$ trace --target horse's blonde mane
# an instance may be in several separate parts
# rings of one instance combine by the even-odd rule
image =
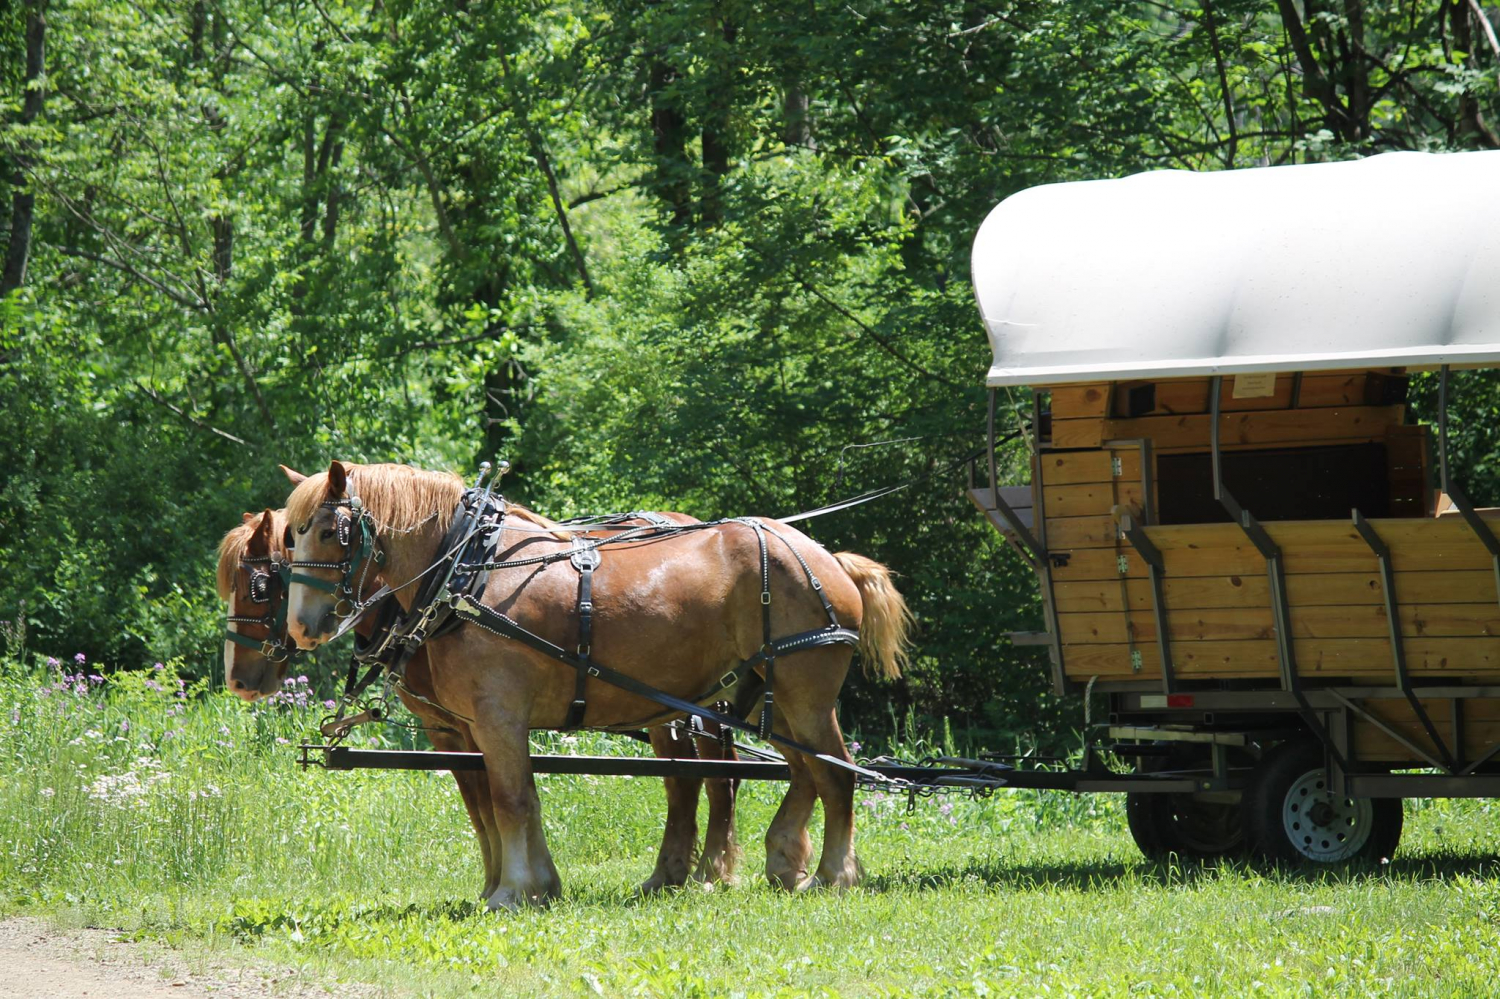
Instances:
[[[573,537],[573,533],[558,523],[521,505],[511,502],[507,502],[506,507],[507,514],[533,523],[551,532],[557,537],[563,540],[568,540]]]
[[[400,464],[353,465],[345,462],[350,494],[357,495],[376,522],[377,530],[404,533],[431,522],[439,532],[448,531],[465,487],[463,479],[453,473],[423,470]],[[288,499],[285,514],[290,524],[303,524],[311,519],[324,499],[327,487],[327,472],[310,476],[297,485]],[[547,529],[565,541],[573,535],[556,522],[517,504],[508,503],[508,513]]]
[[[348,494],[358,496],[375,521],[378,530],[404,533],[433,521],[439,530],[446,530],[450,525],[459,499],[464,489],[463,481],[452,473],[422,470],[399,464],[353,465],[345,462],[349,485]],[[324,499],[327,486],[327,472],[309,476],[295,488],[287,501],[286,514],[291,524],[304,524],[311,519]]]
[[[218,561],[216,569],[216,590],[221,601],[228,602],[233,594],[240,561],[246,554],[250,540],[260,526],[261,516],[256,516],[240,524],[225,534],[218,547]],[[272,553],[284,553],[283,534],[285,523],[285,510],[272,511],[272,528],[270,538],[270,549]]]

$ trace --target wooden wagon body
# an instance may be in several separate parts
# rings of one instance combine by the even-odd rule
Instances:
[[[1261,522],[1281,561],[1292,663],[1305,687],[1372,687],[1394,696],[1361,695],[1352,722],[1352,752],[1364,761],[1423,763],[1443,756],[1400,685],[1500,686],[1500,600],[1489,542],[1437,486],[1429,427],[1411,423],[1404,368],[1219,379],[1219,450],[1222,481],[1243,508],[1278,516]],[[1213,496],[1212,378],[1057,385],[1037,401],[1042,418],[1032,482],[1012,504],[1047,554],[1045,599],[1059,690],[1093,684],[1101,691],[1159,691],[1164,695],[1211,689],[1281,689],[1285,681],[1272,576],[1266,556]],[[1463,695],[1422,704],[1439,736],[1459,759],[1475,760],[1500,742],[1500,699]],[[974,489],[970,496],[1018,546],[1022,543],[994,505],[988,489]],[[1500,511],[1480,510],[1480,517],[1500,531]],[[1379,553],[1364,532],[1384,546],[1390,586]],[[1155,582],[1149,557],[1160,559]]]

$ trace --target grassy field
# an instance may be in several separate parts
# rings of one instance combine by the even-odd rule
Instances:
[[[638,779],[543,777],[547,832],[565,884],[565,898],[545,912],[489,915],[476,900],[481,868],[455,788],[445,773],[300,773],[291,751],[324,710],[305,688],[256,708],[182,685],[170,667],[91,680],[89,664],[0,664],[0,910],[113,927],[167,943],[290,962],[325,980],[375,982],[394,995],[931,996],[1046,995],[1494,996],[1500,991],[1500,827],[1491,803],[1408,803],[1406,840],[1391,864],[1331,874],[1147,863],[1134,851],[1115,798],[1009,792],[981,802],[958,797],[920,801],[909,815],[903,799],[863,796],[858,843],[870,879],[858,892],[786,896],[763,885],[760,840],[781,787],[749,784],[741,793],[742,882],[734,887],[640,898],[634,888],[652,867],[663,807],[660,783]],[[586,737],[546,740],[549,750],[622,751],[617,744]]]

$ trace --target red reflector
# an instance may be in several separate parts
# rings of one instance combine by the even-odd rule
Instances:
[[[1168,708],[1191,708],[1194,704],[1194,699],[1193,695],[1187,694],[1177,694],[1175,695],[1168,695],[1166,699]]]

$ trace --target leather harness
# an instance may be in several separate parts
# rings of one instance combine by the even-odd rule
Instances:
[[[666,715],[678,713],[719,724],[723,730],[739,729],[884,784],[884,776],[772,732],[776,659],[798,651],[836,644],[858,646],[859,632],[842,626],[820,580],[789,538],[754,518],[735,518],[683,525],[656,514],[619,514],[593,521],[590,528],[607,527],[622,533],[599,539],[575,537],[570,549],[545,555],[495,560],[505,527],[507,505],[502,497],[474,487],[463,494],[451,526],[438,549],[440,557],[423,575],[426,579],[410,610],[402,615],[386,586],[361,603],[357,597],[365,580],[353,581],[360,568],[385,561],[377,546],[366,547],[367,511],[355,505],[361,536],[357,542],[342,524],[339,537],[351,555],[340,563],[291,563],[295,567],[338,568],[345,576],[337,585],[295,573],[290,581],[317,581],[319,589],[354,599],[342,631],[375,606],[381,607],[375,633],[358,647],[345,689],[346,701],[361,693],[381,672],[402,680],[407,663],[424,642],[448,633],[465,623],[520,643],[576,670],[574,694],[562,727],[567,731],[585,726],[588,679],[594,678],[655,703],[665,710],[642,723],[650,725]],[[760,561],[762,640],[760,649],[721,676],[709,689],[694,700],[679,698],[599,662],[593,654],[594,575],[602,563],[603,547],[718,528],[735,523],[750,527],[755,533]],[[579,574],[577,595],[578,641],[572,652],[538,635],[481,601],[491,571],[528,565],[547,565],[567,559]],[[772,634],[768,533],[792,552],[828,617],[829,625],[778,638]],[[764,687],[758,726],[721,709],[724,692],[742,685],[763,665]],[[359,663],[368,664],[364,677],[354,680]],[[631,519],[647,521],[647,527],[625,525]],[[451,716],[462,718],[439,704],[431,704]],[[342,506],[347,501],[326,501],[326,506]]]

